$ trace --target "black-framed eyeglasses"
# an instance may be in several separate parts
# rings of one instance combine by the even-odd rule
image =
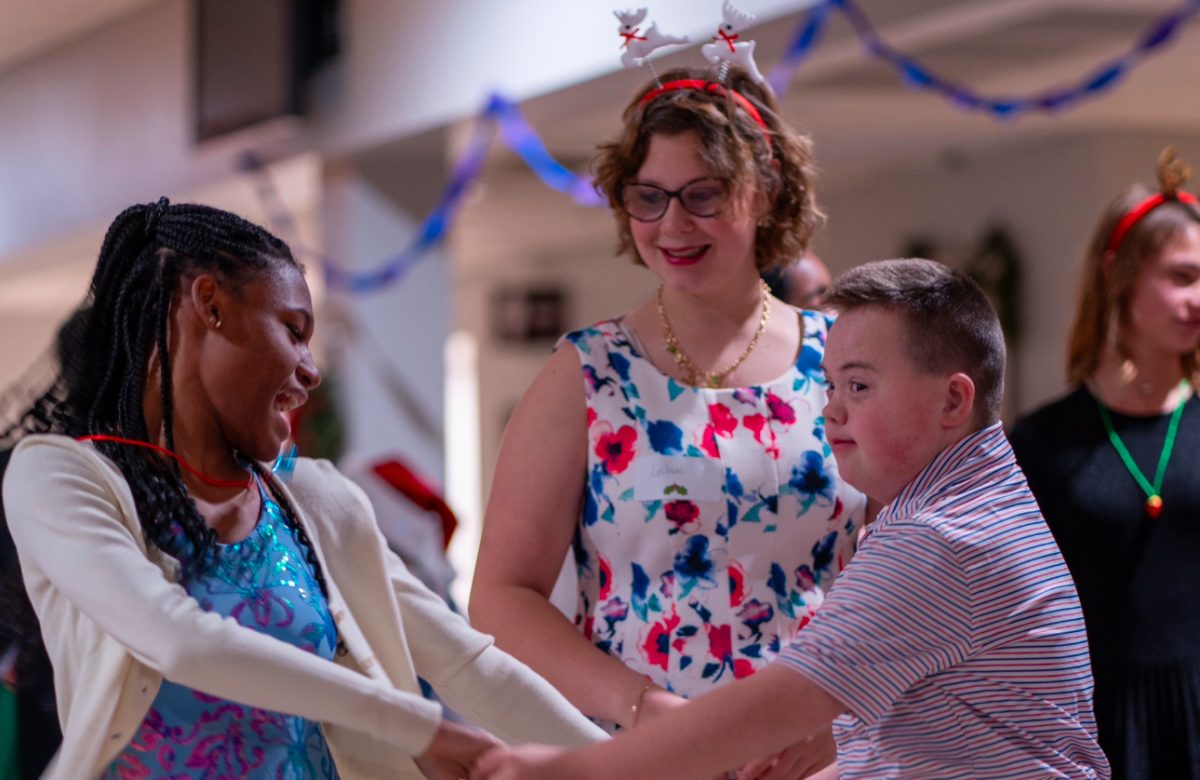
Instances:
[[[679,189],[672,191],[648,184],[638,183],[629,183],[622,186],[620,192],[620,202],[623,210],[633,219],[643,222],[652,222],[660,219],[666,214],[671,198],[677,198],[685,210],[694,217],[707,218],[716,216],[726,204],[729,186],[722,178],[704,177],[687,183]]]

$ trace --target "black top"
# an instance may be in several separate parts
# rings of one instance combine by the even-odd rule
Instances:
[[[1014,451],[1076,582],[1087,626],[1096,683],[1095,700],[1100,742],[1113,764],[1114,778],[1200,778],[1200,401],[1194,396],[1187,401],[1160,494],[1164,502],[1158,519],[1149,519],[1145,509],[1146,494],[1125,466],[1106,433],[1095,398],[1083,387],[1017,421],[1010,436]],[[1110,412],[1115,429],[1148,481],[1152,481],[1172,415],[1134,416]]]

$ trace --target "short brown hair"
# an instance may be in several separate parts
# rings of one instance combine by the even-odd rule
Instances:
[[[995,311],[982,289],[964,273],[927,259],[897,259],[872,262],[853,268],[836,279],[824,298],[824,304],[841,313],[868,306],[882,306],[898,314],[906,324],[906,351],[919,370],[931,373],[963,372],[975,383],[979,422],[989,425],[999,419],[1003,397],[1006,351],[1003,333]]]
[[[1129,229],[1115,253],[1109,254],[1109,241],[1119,220],[1154,192],[1144,185],[1135,185],[1106,207],[1096,227],[1085,255],[1079,295],[1068,345],[1067,371],[1069,382],[1082,383],[1095,373],[1106,343],[1111,339],[1119,354],[1127,360],[1130,356],[1122,332],[1128,313],[1128,302],[1135,281],[1144,267],[1185,231],[1188,225],[1200,223],[1200,212],[1194,206],[1175,200],[1169,200],[1146,214]],[[1200,366],[1200,346],[1196,351],[1181,356],[1182,374],[1196,385]]]
[[[641,97],[658,85],[652,82],[639,91],[624,113],[624,129],[615,141],[601,145],[592,166],[597,187],[607,198],[618,220],[619,251],[641,264],[632,236],[628,215],[621,209],[620,188],[635,177],[645,161],[652,135],[671,136],[693,131],[699,135],[703,159],[715,176],[731,180],[734,186],[763,194],[767,200],[767,211],[757,230],[755,245],[756,264],[761,272],[784,267],[803,255],[813,232],[824,217],[816,203],[813,189],[815,176],[810,139],[792,130],[778,115],[776,102],[767,87],[755,81],[746,71],[732,66],[723,85],[741,94],[757,109],[768,128],[765,132],[729,94],[695,89],[670,90],[643,105]],[[682,68],[663,73],[661,82],[689,79],[713,80],[712,69]]]

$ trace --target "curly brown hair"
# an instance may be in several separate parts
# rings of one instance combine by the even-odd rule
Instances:
[[[768,207],[758,226],[755,243],[756,264],[760,272],[786,267],[805,253],[810,237],[825,216],[816,203],[814,192],[815,169],[810,139],[789,127],[778,114],[776,101],[766,86],[755,81],[745,70],[733,66],[722,86],[745,97],[759,112],[768,129],[764,131],[726,90],[679,89],[663,93],[644,105],[641,98],[658,84],[652,82],[640,91],[625,110],[623,131],[615,141],[601,145],[591,167],[598,190],[606,196],[618,222],[619,251],[643,266],[632,237],[629,217],[621,207],[620,188],[635,177],[646,159],[651,139],[655,134],[671,136],[694,131],[700,140],[702,159],[716,177],[728,179],[736,189],[765,196]],[[713,80],[710,68],[679,68],[661,75],[661,83],[688,79]]]

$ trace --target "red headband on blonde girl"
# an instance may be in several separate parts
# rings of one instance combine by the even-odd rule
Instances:
[[[1114,254],[1118,251],[1130,230],[1147,214],[1162,204],[1170,202],[1180,202],[1195,206],[1200,204],[1196,195],[1178,189],[1190,178],[1191,168],[1179,158],[1173,148],[1167,147],[1161,154],[1158,161],[1158,178],[1161,191],[1144,199],[1122,216],[1115,226],[1108,242],[1107,251]]]

